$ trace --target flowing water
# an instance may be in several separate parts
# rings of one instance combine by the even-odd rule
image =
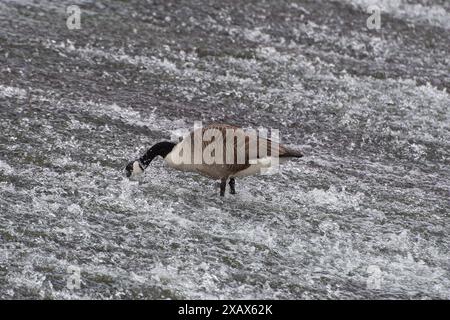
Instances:
[[[267,299],[450,299],[450,5],[447,0],[245,1],[87,1],[36,1],[0,0],[0,299],[107,299],[250,298]],[[243,126],[279,129],[282,142],[302,150],[306,157],[283,164],[281,174],[250,177],[236,180],[237,195],[219,197],[216,183],[198,175],[170,170],[161,160],[155,160],[140,180],[125,179],[122,168],[156,142],[173,138],[173,134],[193,125],[194,121],[230,123]],[[73,3],[81,9],[81,29],[69,30],[66,8]],[[368,30],[369,5],[379,6],[381,13],[380,29]]]

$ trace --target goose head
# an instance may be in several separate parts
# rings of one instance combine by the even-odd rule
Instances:
[[[131,162],[129,162],[125,168],[126,176],[129,177],[136,176],[143,173],[144,171],[155,157],[160,156],[164,158],[171,152],[175,145],[175,143],[164,141],[155,144],[149,149],[147,151],[142,157]]]
[[[133,161],[128,163],[125,169],[125,172],[127,177],[136,176],[141,174],[144,172],[144,168],[140,161],[139,160],[135,160]]]

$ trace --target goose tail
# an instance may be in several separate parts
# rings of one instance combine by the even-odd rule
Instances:
[[[298,150],[289,148],[285,148],[281,154],[281,151],[279,157],[294,158],[300,158],[304,156],[302,152]]]

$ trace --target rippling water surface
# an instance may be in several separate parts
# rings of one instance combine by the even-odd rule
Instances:
[[[245,1],[3,1],[0,8],[0,299],[138,298],[143,299],[211,298],[340,299],[450,299],[450,48],[450,7],[447,0]],[[123,166],[156,142],[169,139],[178,130],[191,127],[195,120],[280,129],[282,142],[304,150],[305,158],[285,164],[280,175],[250,177],[237,180],[237,195],[220,198],[213,182],[197,175],[169,170],[161,160],[155,161],[139,181],[124,179]],[[65,9],[73,3],[81,7],[81,30],[67,30]],[[378,5],[381,10],[381,30],[367,30],[368,5]],[[73,268],[80,268],[80,288],[68,286]]]

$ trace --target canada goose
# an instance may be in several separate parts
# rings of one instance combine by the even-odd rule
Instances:
[[[162,156],[169,166],[178,170],[196,172],[210,178],[220,180],[220,195],[224,197],[227,182],[229,178],[230,193],[235,195],[235,178],[255,174],[270,167],[279,160],[284,160],[290,158],[299,158],[303,156],[300,152],[289,148],[265,138],[258,136],[255,131],[251,133],[245,132],[241,128],[225,124],[215,124],[196,129],[191,132],[178,143],[164,141],[153,145],[142,157],[129,163],[125,168],[127,177],[143,173],[156,156]]]

